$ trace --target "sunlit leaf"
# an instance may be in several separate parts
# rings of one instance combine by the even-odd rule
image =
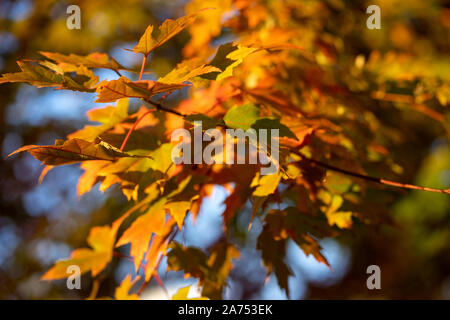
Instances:
[[[122,77],[117,80],[105,81],[99,84],[97,90],[98,95],[95,102],[113,102],[119,99],[126,98],[135,98],[148,99],[157,94],[167,92],[171,92],[187,86],[186,84],[167,84],[149,80],[137,81],[131,81],[124,77]]]
[[[44,164],[49,165],[61,165],[90,160],[102,160],[113,161],[122,157],[139,157],[125,153],[103,141],[91,142],[76,138],[65,141],[57,141],[57,144],[50,146],[29,145],[18,149],[9,155],[10,156],[20,152],[27,151]]]

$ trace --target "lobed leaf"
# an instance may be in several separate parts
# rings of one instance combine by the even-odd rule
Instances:
[[[0,78],[0,83],[15,82],[23,82],[28,83],[37,87],[55,87],[58,89],[66,89],[75,91],[90,92],[94,92],[94,89],[85,85],[85,83],[89,78],[84,77],[84,79],[78,81],[62,73],[55,72],[55,68],[49,69],[41,65],[28,61],[17,61],[22,72],[3,74]]]
[[[124,77],[122,77],[116,80],[104,81],[99,84],[97,90],[98,95],[95,102],[113,102],[122,98],[135,98],[148,99],[153,96],[160,93],[171,92],[189,86],[186,84],[168,84],[150,80],[136,81],[131,81]]]
[[[181,17],[175,20],[168,19],[154,32],[154,27],[151,25],[149,25],[144,33],[141,37],[138,43],[133,49],[134,52],[139,53],[146,55],[166,42],[179,33],[189,25],[194,22],[199,13],[208,9],[203,9],[196,13]]]
[[[65,141],[59,141],[54,145],[43,146],[35,145],[29,145],[20,148],[8,155],[8,157],[20,152],[27,151],[37,159],[46,165],[59,165],[75,163],[77,162],[91,160],[102,160],[113,161],[122,157],[139,157],[123,152],[111,145],[103,141],[98,140],[95,142],[91,142],[76,138]]]

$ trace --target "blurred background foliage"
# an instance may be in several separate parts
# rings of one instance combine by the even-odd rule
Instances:
[[[266,12],[273,9],[283,25],[294,25],[302,36],[298,41],[318,64],[331,70],[337,79],[324,79],[332,84],[335,80],[346,84],[377,117],[372,123],[376,129],[378,120],[390,131],[378,134],[381,141],[387,134],[395,143],[396,149],[389,150],[391,178],[438,188],[450,188],[450,153],[449,148],[450,6],[443,0],[401,0],[367,1],[334,0],[232,1],[235,8],[248,7],[230,28],[238,31],[240,22],[250,25],[274,23]],[[47,282],[38,279],[56,260],[67,257],[72,249],[82,247],[91,226],[107,224],[124,212],[126,201],[119,190],[113,189],[103,194],[96,190],[76,199],[76,183],[82,171],[75,165],[53,169],[39,186],[38,181],[41,169],[38,162],[27,154],[5,161],[6,155],[24,144],[48,144],[82,127],[88,121],[84,113],[93,107],[93,95],[36,88],[21,84],[0,85],[0,139],[2,156],[0,162],[0,299],[74,298],[87,298],[92,286],[89,277],[83,276],[82,290],[67,290],[65,281]],[[289,280],[291,291],[289,297],[280,289],[273,277],[267,279],[254,243],[262,227],[257,221],[249,234],[236,220],[236,233],[242,232],[243,251],[232,272],[224,298],[295,298],[450,298],[450,198],[445,195],[417,191],[407,192],[372,187],[367,190],[360,211],[388,219],[391,223],[370,228],[356,223],[353,230],[335,239],[322,239],[321,244],[333,271],[306,256],[295,246],[288,246],[286,259],[293,272]],[[0,73],[17,72],[16,61],[22,58],[37,59],[40,51],[85,54],[95,51],[107,52],[123,65],[138,70],[141,58],[121,49],[134,46],[147,25],[184,15],[186,1],[141,0],[108,1],[1,0],[0,5]],[[196,223],[189,222],[177,239],[205,250],[222,236],[221,215],[224,209],[223,201],[228,192],[218,186],[204,202]],[[183,48],[189,41],[189,32],[183,32],[152,54],[151,68],[158,75],[164,75],[184,56],[193,55],[211,36],[220,43],[221,39],[234,37],[229,28],[216,29],[206,23],[202,28],[190,32],[204,32],[206,39],[198,36],[183,53]],[[132,272],[132,262],[117,258],[107,271],[98,296],[110,296],[126,274]],[[379,265],[382,273],[382,290],[371,291],[366,288],[366,267],[373,264]],[[381,7],[381,30],[366,29],[366,7],[375,3]],[[66,9],[72,3],[81,7],[81,30],[67,30],[66,25]],[[161,277],[171,293],[189,281],[176,272],[170,272]],[[231,1],[194,1],[189,10],[196,6],[207,7],[229,6]],[[164,298],[161,289],[153,281],[142,298]],[[174,105],[188,94],[185,90],[167,100]],[[346,110],[338,105],[329,105],[337,115]],[[369,91],[380,102],[375,105],[366,96]],[[303,70],[294,64],[288,72],[294,74]],[[97,71],[104,77],[115,77],[106,71]],[[338,189],[346,182],[338,179],[334,182]],[[382,168],[368,173],[380,175]],[[370,155],[376,160],[378,153]]]

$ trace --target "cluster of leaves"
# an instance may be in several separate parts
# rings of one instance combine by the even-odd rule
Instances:
[[[362,63],[342,62],[342,70],[332,67],[338,56],[330,39],[313,45],[301,33],[301,18],[292,26],[285,24],[285,11],[274,3],[271,8],[258,2],[237,1],[233,4],[240,14],[223,20],[224,13],[232,12],[232,1],[217,1],[213,8],[203,8],[202,1],[194,0],[187,5],[188,15],[175,20],[167,20],[158,28],[148,27],[132,51],[143,56],[140,73],[128,69],[106,54],[96,53],[84,56],[42,52],[45,61],[19,61],[21,72],[4,74],[0,82],[26,82],[34,86],[97,93],[95,102],[116,104],[88,111],[88,118],[100,125],[89,125],[50,146],[26,146],[14,152],[27,151],[47,166],[43,173],[58,165],[80,163],[84,171],[78,182],[78,196],[88,192],[99,182],[102,192],[117,184],[132,204],[131,208],[109,226],[93,227],[87,240],[90,248],[76,249],[68,260],[58,261],[42,278],[48,280],[65,278],[68,265],[79,265],[82,272],[98,276],[113,258],[116,248],[129,244],[136,271],[142,270],[145,283],[158,276],[157,269],[163,256],[167,256],[168,268],[199,279],[203,297],[220,299],[234,259],[239,257],[238,245],[233,242],[233,223],[248,202],[253,208],[248,218],[249,228],[255,216],[263,222],[263,229],[256,242],[268,274],[274,272],[281,287],[287,291],[290,271],[284,260],[287,240],[292,240],[307,254],[328,265],[318,242],[320,238],[337,236],[357,223],[374,224],[384,220],[361,211],[361,202],[366,186],[363,179],[393,185],[391,181],[367,177],[366,170],[391,176],[401,173],[401,167],[389,158],[387,148],[399,137],[386,130],[373,110],[363,109],[364,99],[397,99],[398,95],[381,83],[377,89],[378,74],[363,81],[374,90],[354,86],[366,73],[371,73],[381,58],[373,56],[367,67]],[[277,174],[263,176],[259,174],[260,166],[251,164],[173,165],[171,154],[174,146],[169,140],[171,132],[181,126],[191,129],[196,120],[203,120],[203,128],[280,129],[280,165]],[[178,230],[182,230],[188,213],[195,219],[205,197],[209,195],[214,185],[224,185],[229,191],[223,214],[223,227],[228,237],[209,249],[208,255],[196,248],[183,246],[173,240]],[[142,80],[150,53],[187,28],[192,37],[182,52],[186,58],[167,74],[155,80]],[[413,100],[405,103],[446,125],[442,115],[424,105],[420,99],[433,99],[444,105],[448,104],[445,79],[438,79],[436,92],[430,96],[415,88],[416,95],[401,95]],[[191,95],[174,109],[163,106],[164,100],[172,92],[188,88]],[[210,42],[219,35],[223,27],[229,27],[237,37],[235,41],[215,47]],[[116,291],[116,299],[138,298],[128,293],[136,280],[127,277]],[[111,69],[119,75],[117,79],[100,81],[92,69]],[[129,114],[129,100],[135,98],[144,102],[139,110]],[[300,13],[304,9],[301,3],[292,2],[289,9]],[[156,134],[151,128],[163,124],[164,132]],[[184,289],[175,296],[188,297]],[[164,114],[165,121],[153,114]]]

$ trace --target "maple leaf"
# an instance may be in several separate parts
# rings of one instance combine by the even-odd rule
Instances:
[[[165,223],[165,208],[164,210],[165,199],[158,199],[151,204],[151,205],[145,212],[132,223],[130,227],[126,230],[118,241],[116,245],[118,247],[127,243],[131,243],[130,255],[134,257],[135,267],[138,270],[146,252],[148,248],[152,233],[161,234]]]
[[[282,174],[279,172],[275,174],[267,175],[260,176],[259,171],[250,185],[252,187],[256,187],[254,191],[253,192],[253,196],[260,197],[262,197],[270,195],[270,194],[274,193],[281,179]]]
[[[192,298],[188,298],[189,291],[192,286],[188,286],[186,287],[181,288],[172,296],[172,300],[210,300],[206,297],[200,297]]]
[[[70,64],[78,66],[82,65],[88,68],[102,68],[116,70],[125,70],[126,68],[122,66],[113,58],[104,53],[99,53],[97,52],[88,54],[87,56],[81,56],[73,53],[66,55],[58,53],[46,52],[41,51],[40,53],[47,58],[61,64]]]
[[[120,246],[131,242],[131,249],[130,253],[134,258],[136,270],[138,270],[145,253],[147,251],[152,234],[159,236],[163,236],[166,223],[166,211],[169,210],[171,214],[177,222],[180,228],[185,215],[190,206],[186,206],[185,202],[191,203],[195,195],[187,201],[188,193],[184,194],[183,191],[188,188],[191,177],[188,177],[178,184],[175,184],[173,180],[166,184],[165,189],[162,195],[154,182],[145,190],[148,194],[146,198],[140,203],[140,211],[144,213],[138,217],[124,233],[115,246]],[[174,211],[174,207],[173,202],[181,206]],[[182,200],[175,196],[183,194]]]
[[[209,10],[206,8],[196,13],[181,17],[175,20],[169,19],[166,20],[161,24],[156,32],[153,32],[154,27],[151,25],[148,26],[144,33],[141,37],[137,45],[132,50],[137,53],[141,53],[147,56],[149,53],[163,44],[179,33],[190,24],[194,22],[199,13],[205,10]]]
[[[260,117],[260,109],[256,106],[252,104],[246,104],[241,106],[234,106],[230,109],[228,111],[225,115],[223,119],[225,123],[228,127],[233,128],[247,130],[251,128],[252,124],[256,122]]]
[[[146,254],[144,271],[145,273],[145,280],[149,281],[156,271],[156,269],[158,266],[159,259],[164,255],[165,255],[168,248],[170,242],[169,238],[174,228],[174,219],[169,218],[166,222],[164,227],[161,233],[161,235],[153,234],[149,248]]]
[[[149,80],[135,81],[131,81],[124,77],[122,77],[116,80],[106,81],[101,82],[98,86],[97,89],[98,96],[95,102],[113,102],[122,98],[135,98],[148,99],[154,95],[161,93],[174,91],[189,86],[186,84],[167,84]]]
[[[124,214],[121,218],[117,219],[111,226],[100,226],[92,228],[88,237],[87,242],[92,249],[87,248],[77,249],[71,253],[70,259],[56,262],[56,264],[42,276],[42,279],[47,280],[55,280],[68,277],[67,268],[72,265],[76,265],[80,268],[81,274],[91,271],[93,277],[101,272],[111,260],[113,255],[113,249],[117,231],[123,221],[128,215]]]
[[[71,139],[77,138],[89,141],[93,141],[104,132],[113,128],[117,124],[125,120],[128,116],[128,109],[129,103],[127,98],[117,100],[117,104],[115,107],[111,106],[89,110],[87,114],[89,120],[99,122],[102,124],[97,126],[89,125],[85,126],[84,128],[73,133],[67,136]]]
[[[284,258],[286,251],[286,239],[280,238],[275,239],[273,235],[270,230],[270,226],[266,225],[261,233],[258,238],[257,249],[261,250],[262,254],[262,259],[264,264],[267,268],[267,273],[270,274],[273,270],[275,274],[279,287],[285,290],[289,297],[288,279],[292,272],[289,267],[285,264]]]
[[[331,226],[335,225],[340,228],[352,228],[352,217],[353,213],[350,211],[339,211],[339,208],[343,205],[343,200],[342,196],[338,195],[333,195],[330,202],[329,206],[325,212],[327,218],[330,225]]]
[[[174,241],[170,246],[170,250],[167,255],[168,270],[178,271],[183,270],[186,277],[192,276],[198,278],[200,282],[199,285],[203,286],[202,291],[202,295],[211,299],[221,299],[222,291],[227,279],[232,266],[232,260],[239,257],[239,251],[233,246],[226,242],[219,242],[211,248],[211,252],[209,257],[198,248],[190,247],[185,247]]]
[[[233,76],[233,70],[243,62],[245,58],[246,58],[253,53],[264,50],[277,50],[296,49],[300,49],[298,46],[290,44],[284,44],[265,46],[245,46],[241,44],[227,43],[219,46],[213,59],[209,64],[220,69],[218,73],[213,74],[204,76],[204,78],[209,79],[214,79],[218,81]]]
[[[280,286],[288,292],[288,278],[291,273],[288,267],[283,260],[285,253],[288,236],[301,248],[306,255],[313,255],[316,260],[329,266],[327,261],[320,251],[321,247],[311,235],[318,237],[323,237],[329,235],[323,223],[301,214],[296,208],[290,207],[283,210],[270,210],[264,219],[265,223],[262,231],[258,238],[257,248],[262,251],[262,257],[269,274],[274,271]]]
[[[98,174],[101,169],[109,164],[109,161],[104,161],[100,160],[98,161],[86,161],[81,163],[80,167],[85,170],[85,171],[78,181],[77,188],[77,196],[80,197],[84,194],[90,191],[95,184],[100,180]]]
[[[75,91],[94,92],[95,89],[85,86],[83,80],[81,83],[70,77],[64,74],[57,73],[53,70],[46,68],[31,61],[18,61],[17,63],[22,71],[17,73],[11,73],[3,74],[0,78],[0,83],[13,82],[25,82],[38,87],[55,87],[58,89],[66,89]]]
[[[216,67],[203,64],[197,59],[189,59],[191,60],[186,60],[178,64],[175,69],[174,69],[164,76],[158,79],[158,82],[170,84],[173,83],[181,83],[190,80],[195,77],[205,74],[213,72],[221,72],[221,70]]]
[[[129,294],[129,292],[132,287],[136,282],[138,278],[132,281],[131,279],[131,275],[127,275],[121,283],[119,287],[116,288],[115,293],[115,298],[118,300],[139,300],[139,296],[136,294]]]
[[[211,128],[215,128],[220,125],[221,125],[221,121],[218,120],[214,118],[207,116],[203,114],[192,114],[185,117],[183,119],[187,121],[194,125],[196,124],[194,122],[198,121],[201,122],[203,130],[207,130]]]
[[[8,157],[20,152],[27,151],[44,164],[49,165],[59,165],[75,163],[77,162],[91,160],[102,160],[113,161],[121,157],[140,157],[123,152],[111,145],[103,141],[99,140],[95,142],[91,142],[76,138],[65,141],[57,140],[55,145],[44,146],[34,145],[25,146],[20,148],[8,155]]]

